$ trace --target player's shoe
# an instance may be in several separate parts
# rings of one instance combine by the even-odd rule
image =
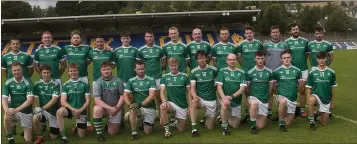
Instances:
[[[200,124],[203,124],[204,125],[206,121],[206,115],[205,118],[204,116],[202,120],[200,120]]]
[[[279,128],[280,131],[283,132],[287,132],[287,127],[286,129],[285,125],[280,125]]]
[[[316,131],[316,128],[315,123],[310,123],[310,130],[315,131]]]
[[[171,119],[169,125],[169,127],[176,128],[178,124],[178,121],[175,119]]]
[[[169,131],[165,131],[164,136],[164,138],[170,138],[171,137],[171,133]]]
[[[222,124],[222,121],[221,116],[218,116],[217,119],[218,123],[221,124]]]
[[[106,140],[102,134],[101,134],[97,136],[97,140],[100,142],[105,142]]]
[[[251,130],[251,134],[258,134],[258,131],[256,127],[253,127]]]
[[[7,141],[9,142],[7,143],[11,144],[15,144],[15,143],[14,139],[11,139]]]
[[[69,144],[69,141],[66,139],[61,139],[61,144]]]
[[[132,134],[132,140],[138,140],[139,138],[138,134]]]
[[[222,132],[223,136],[227,136],[231,134],[230,133],[228,129],[223,129],[223,134]]]
[[[301,112],[300,115],[301,118],[306,118],[307,117],[307,113],[305,112]]]
[[[39,137],[37,137],[35,143],[33,144],[40,144],[44,142],[44,139]]]
[[[192,133],[192,137],[199,137],[198,131],[193,131]]]
[[[73,127],[71,131],[73,132],[71,133],[77,133],[77,127]]]

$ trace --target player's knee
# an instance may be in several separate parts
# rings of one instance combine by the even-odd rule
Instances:
[[[310,96],[309,99],[309,103],[310,105],[314,105],[316,100],[316,98],[312,96]]]
[[[285,106],[287,104],[287,100],[282,98],[280,99],[279,100],[279,106]]]
[[[58,117],[63,117],[63,112],[64,114],[65,109],[66,108],[62,107],[61,108],[57,110],[56,115]]]
[[[227,111],[229,106],[227,106],[223,104],[222,106],[221,104],[221,110],[223,111]]]
[[[110,136],[114,136],[114,135],[118,134],[119,130],[119,128],[117,129],[108,129],[108,133]]]
[[[101,106],[95,105],[93,108],[93,112],[95,115],[99,115],[103,112],[103,108]]]
[[[166,103],[165,105],[164,103],[160,105],[160,111],[163,112],[167,112],[167,107],[165,108]]]

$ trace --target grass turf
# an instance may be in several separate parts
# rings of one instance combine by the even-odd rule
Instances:
[[[156,121],[152,134],[146,136],[143,131],[139,131],[140,140],[136,141],[131,141],[131,132],[129,122],[125,122],[126,128],[122,129],[118,135],[114,136],[109,136],[106,132],[104,135],[107,140],[106,143],[357,143],[357,124],[335,117],[333,117],[327,126],[322,126],[317,122],[317,131],[314,132],[310,130],[307,119],[297,118],[290,127],[288,125],[288,132],[284,133],[280,132],[278,128],[278,123],[270,121],[265,129],[260,130],[258,135],[251,135],[250,133],[248,124],[241,125],[239,129],[230,129],[232,135],[228,136],[222,136],[220,125],[216,122],[213,130],[208,130],[202,125],[197,126],[200,134],[200,138],[191,138],[191,131],[190,120],[188,119],[187,127],[186,131],[180,133],[176,129],[171,129],[172,133],[172,137],[169,139],[163,139],[163,129]],[[332,112],[336,115],[341,116],[357,122],[357,108],[355,104],[357,100],[357,82],[357,65],[354,63],[357,62],[357,51],[351,50],[340,51],[336,50],[334,53],[335,55],[335,59],[331,67],[336,72],[338,85],[336,90],[335,107]],[[78,138],[77,134],[71,134],[71,128],[75,125],[73,120],[65,120],[65,125],[67,137],[70,143],[97,143],[95,131],[88,131],[86,138]],[[23,143],[24,139],[19,134],[23,130],[18,124],[17,129],[17,134],[14,138],[17,143]],[[7,143],[6,132],[2,126],[1,141],[3,143]],[[48,139],[48,134],[45,134],[45,143],[60,143],[59,137],[55,142]],[[92,82],[92,64],[88,68],[90,77],[89,78]],[[32,78],[35,83],[40,77],[35,73]],[[64,74],[61,79],[63,83],[68,79],[68,75]],[[199,115],[199,120],[203,115],[202,110]],[[3,76],[2,83],[3,85],[5,81]],[[91,108],[94,102],[92,101]],[[276,107],[274,104],[274,110]]]

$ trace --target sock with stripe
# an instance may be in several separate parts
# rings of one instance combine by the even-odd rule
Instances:
[[[315,123],[314,118],[314,116],[310,116],[308,117],[310,124],[314,123],[313,124]]]
[[[228,123],[222,123],[221,125],[222,129],[227,130],[228,128]]]
[[[102,129],[102,118],[93,118],[93,122],[97,135],[101,135],[103,130]]]
[[[62,139],[68,139],[66,138],[65,129],[64,129],[60,132],[61,134]]]
[[[164,127],[165,131],[169,131],[169,124],[171,123],[167,123],[163,125],[165,126]]]
[[[132,129],[132,135],[136,135],[137,133],[136,129]]]
[[[285,124],[284,120],[279,120],[279,126],[284,125],[285,125]]]
[[[14,134],[12,130],[7,134],[8,140],[15,139],[13,138]]]
[[[197,131],[196,123],[192,123],[191,126],[192,124],[192,132],[195,131]]]
[[[256,119],[250,119],[251,123],[251,128],[256,128]]]

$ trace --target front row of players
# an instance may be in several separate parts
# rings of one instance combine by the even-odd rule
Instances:
[[[241,114],[242,93],[247,90],[248,94],[246,99],[248,103],[252,134],[257,134],[259,129],[264,128],[267,122],[268,102],[272,97],[272,90],[277,88],[276,102],[278,106],[279,122],[279,131],[287,132],[286,125],[291,124],[294,118],[297,98],[298,82],[301,77],[301,70],[291,65],[291,54],[289,50],[285,50],[281,54],[282,65],[273,72],[265,66],[266,55],[264,51],[257,51],[255,56],[256,66],[247,72],[237,69],[237,58],[235,54],[229,54],[226,59],[228,66],[218,71],[216,68],[207,64],[207,53],[199,50],[195,55],[199,65],[191,71],[190,76],[178,71],[179,63],[177,59],[171,57],[168,61],[170,73],[164,75],[160,81],[160,96],[162,103],[160,107],[160,118],[167,138],[171,136],[169,118],[168,114],[172,113],[177,120],[176,128],[181,132],[185,130],[187,116],[190,115],[192,127],[192,137],[199,136],[196,124],[197,108],[203,108],[205,112],[205,124],[208,129],[212,129],[217,111],[220,112],[223,135],[229,135],[228,124],[233,128],[239,127]],[[15,62],[11,65],[14,77],[6,81],[3,89],[2,102],[5,113],[5,127],[9,143],[14,143],[13,134],[13,125],[19,119],[24,130],[24,137],[26,142],[31,142],[32,132],[36,132],[37,138],[35,143],[43,142],[41,126],[48,120],[50,128],[50,138],[54,139],[61,134],[61,143],[69,143],[66,137],[64,126],[64,118],[76,118],[79,137],[84,137],[86,132],[86,110],[89,106],[90,100],[90,90],[89,85],[79,79],[78,68],[75,64],[68,65],[68,72],[70,79],[63,86],[63,91],[60,98],[60,85],[50,77],[51,68],[47,65],[41,65],[40,70],[42,79],[33,86],[32,82],[22,75],[21,63]],[[93,108],[93,121],[99,141],[104,142],[102,123],[102,117],[107,117],[107,129],[110,136],[119,133],[121,118],[121,109],[125,102],[130,107],[130,123],[132,131],[132,140],[139,139],[137,131],[138,125],[142,126],[146,134],[151,133],[156,116],[155,101],[156,81],[152,78],[145,75],[145,67],[143,61],[137,61],[134,68],[137,75],[129,80],[125,85],[120,79],[112,75],[112,65],[109,61],[102,63],[100,69],[102,77],[93,83],[93,93],[95,104]],[[320,113],[320,124],[327,125],[329,118],[329,109],[333,102],[334,92],[333,87],[337,86],[335,72],[325,65],[327,52],[319,52],[317,56],[318,66],[311,69],[306,85],[309,96],[308,104],[310,129],[315,131],[315,106],[319,105],[318,109]],[[7,99],[11,95],[12,101],[9,105]],[[36,108],[32,109],[32,103]]]

